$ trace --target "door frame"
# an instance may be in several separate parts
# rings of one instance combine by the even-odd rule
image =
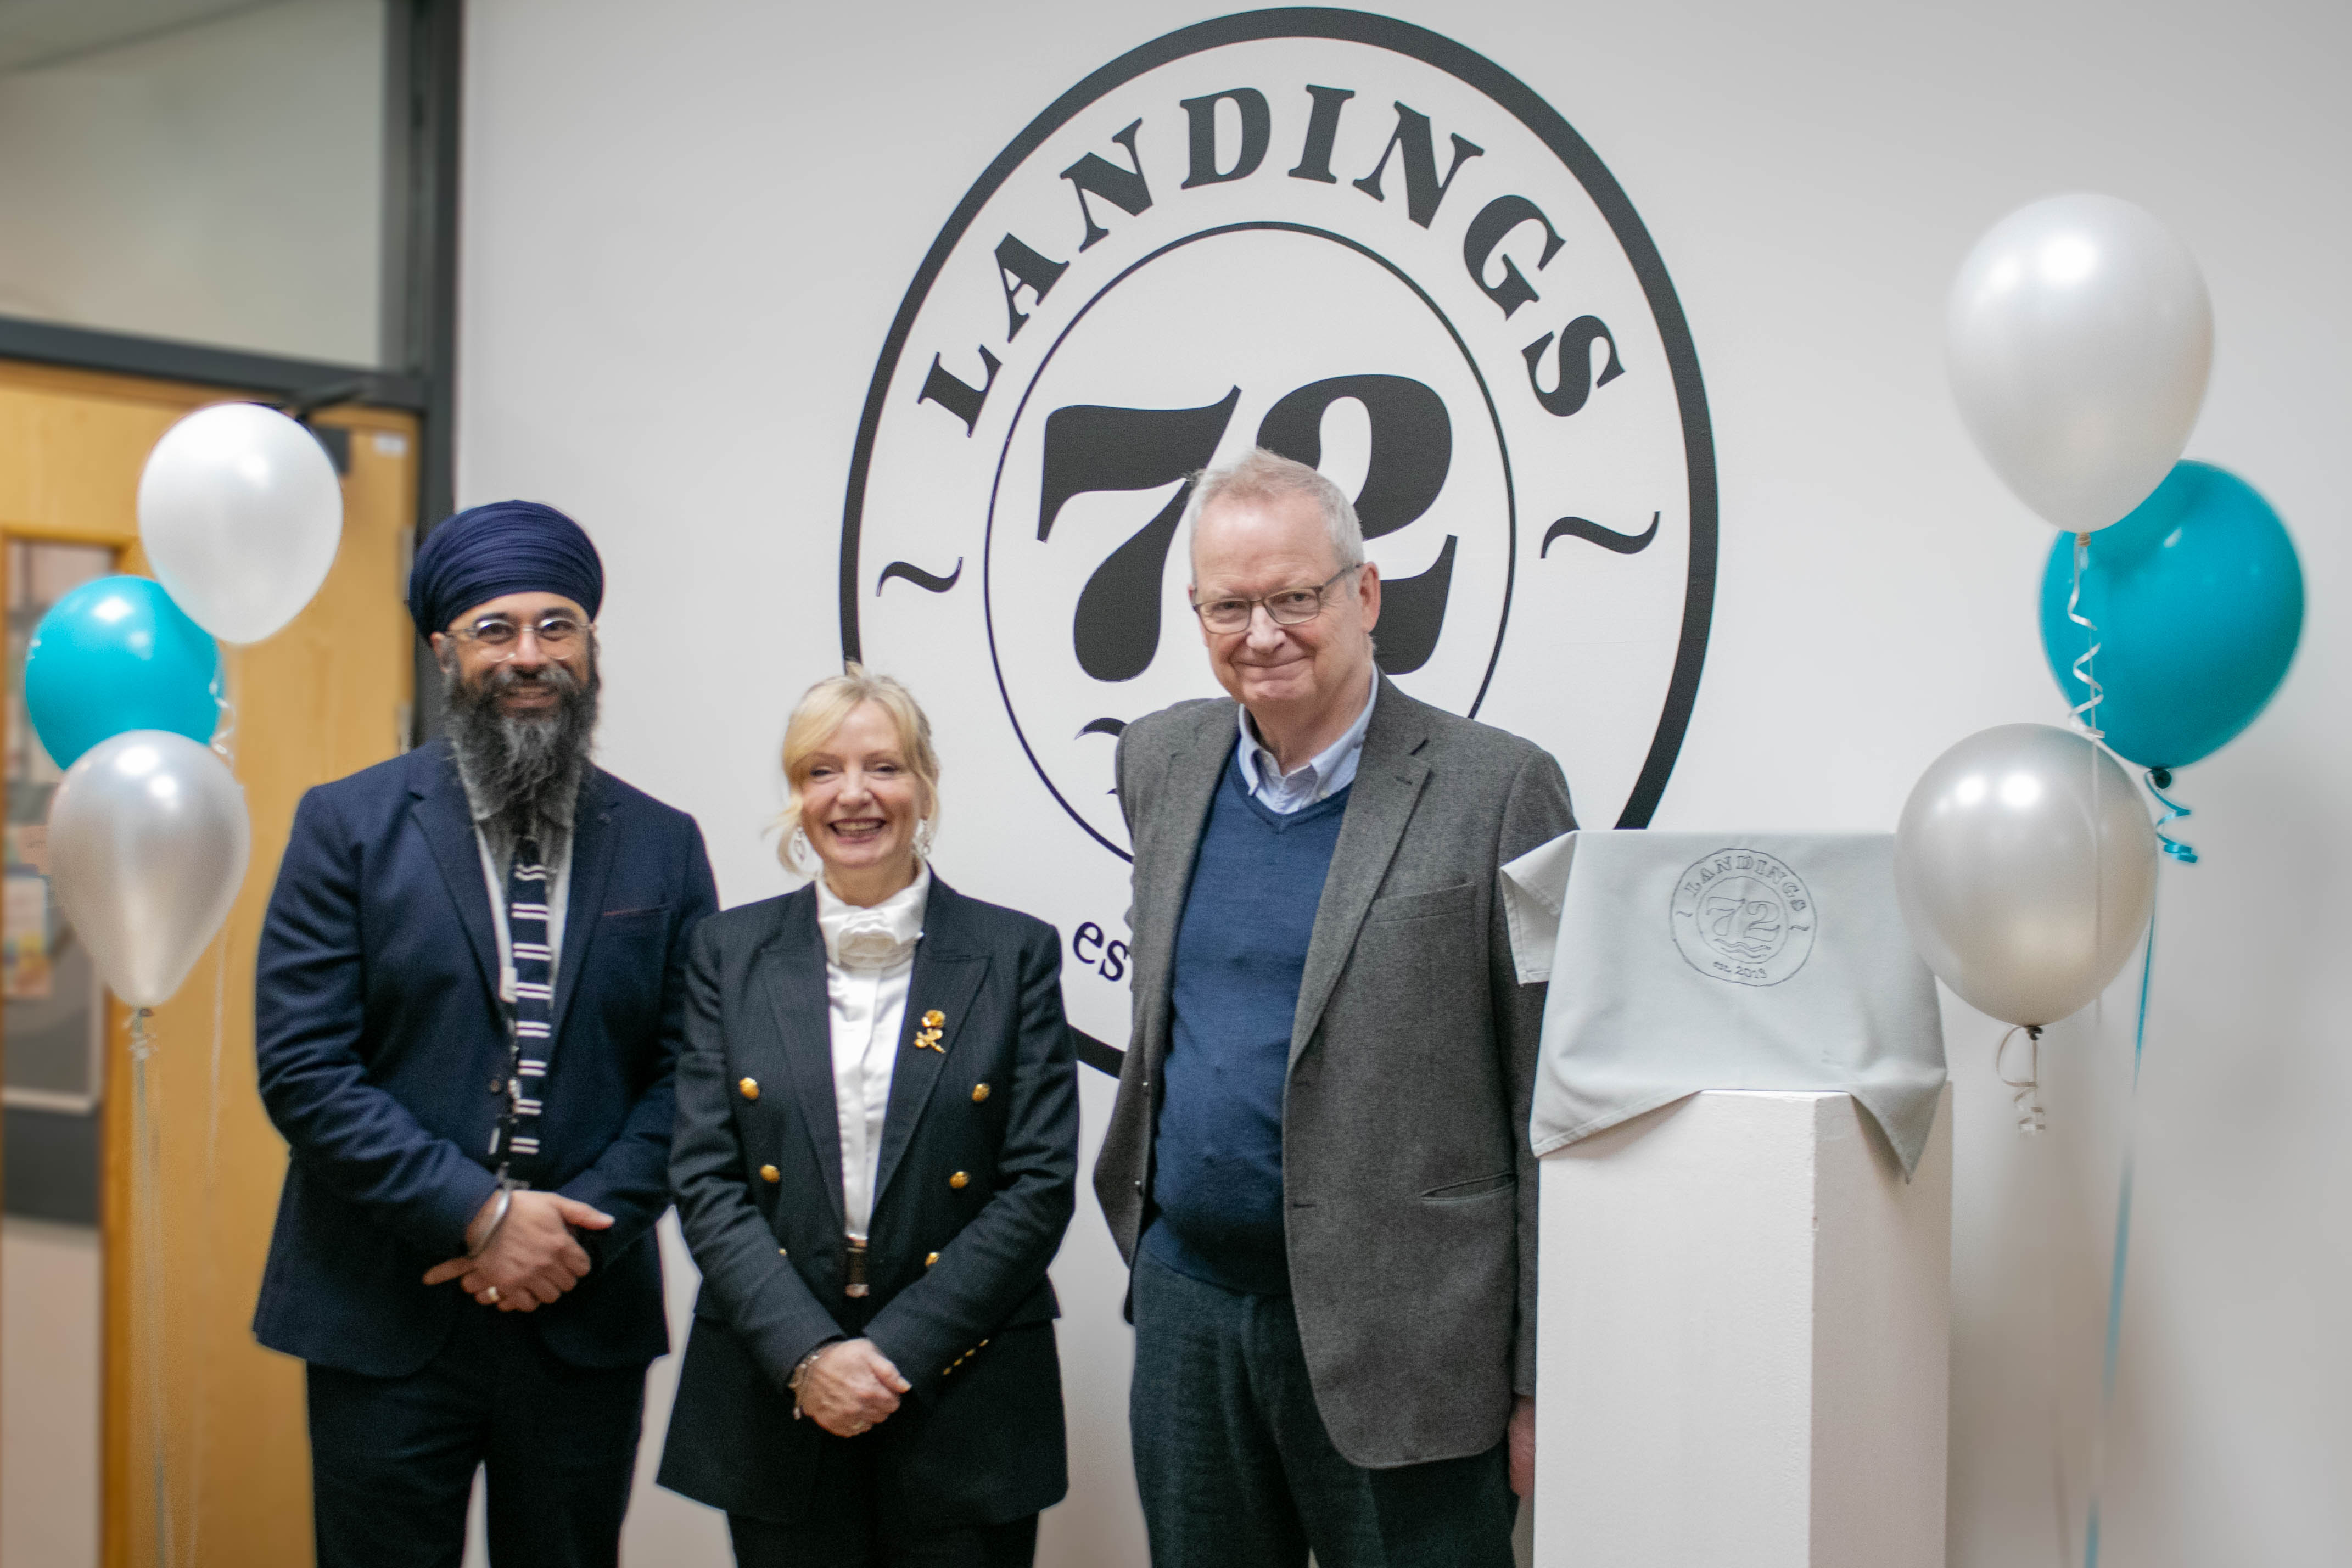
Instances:
[[[236,721],[237,773],[255,815],[255,858],[229,922],[159,1021],[171,1061],[159,1060],[165,1118],[154,1203],[198,1204],[198,1226],[174,1226],[173,1247],[157,1253],[139,1237],[129,1010],[109,993],[105,1005],[105,1090],[99,1108],[100,1156],[99,1225],[102,1251],[99,1472],[100,1564],[121,1568],[147,1560],[162,1507],[192,1520],[247,1495],[230,1460],[213,1466],[205,1460],[208,1427],[266,1404],[280,1414],[260,1432],[277,1435],[277,1460],[267,1469],[308,1497],[309,1472],[299,1453],[286,1452],[283,1379],[271,1368],[274,1392],[209,1385],[206,1340],[235,1339],[234,1355],[278,1359],[248,1344],[245,1275],[259,1278],[259,1252],[282,1167],[256,1174],[251,1155],[257,1137],[283,1157],[249,1089],[250,1050],[249,1000],[226,998],[247,989],[258,914],[299,789],[397,752],[414,727],[413,668],[404,652],[387,668],[397,673],[381,729],[352,753],[348,729],[369,706],[336,703],[341,739],[302,743],[311,729],[257,721],[289,714],[247,681],[289,637],[297,639],[278,652],[306,656],[299,616],[285,634],[254,648],[224,647],[224,692],[244,710]],[[373,465],[373,525],[358,532],[348,510],[337,573],[353,550],[374,550],[373,572],[391,591],[370,600],[371,637],[395,637],[404,650],[416,645],[396,579],[404,572],[421,461],[417,416],[411,411],[346,406],[314,416],[321,436],[341,432],[356,484],[362,463]],[[93,494],[31,480],[27,511],[0,519],[7,538],[100,545],[112,550],[117,572],[147,573],[132,499],[146,436],[140,445],[72,471],[97,477]],[[179,414],[236,395],[226,389],[0,361],[0,386],[65,404],[139,405],[158,436]],[[197,1239],[201,1289],[169,1310],[183,1325],[165,1331],[174,1348],[143,1339],[146,1283],[173,1258],[179,1289],[194,1278],[176,1250],[190,1235]],[[209,1086],[190,1096],[191,1079],[205,1085],[203,1026],[169,1015],[208,989],[213,1017]],[[173,1125],[188,1121],[198,1103],[205,1106],[202,1165],[191,1169],[185,1147],[174,1156]],[[218,1168],[225,1183],[236,1169],[245,1190],[224,1186],[215,1201],[214,1154],[226,1114],[238,1128]],[[167,1448],[172,1454],[172,1500],[163,1504],[161,1470],[150,1485],[152,1460]],[[218,1245],[254,1254],[217,1273],[211,1260]],[[166,1430],[159,1448],[148,1401],[164,1399]],[[383,490],[386,462],[399,466],[396,491]],[[235,1541],[242,1526],[225,1519],[218,1529]],[[282,1527],[290,1507],[265,1509]],[[63,430],[89,427],[68,414]],[[267,1193],[248,1190],[266,1175]],[[257,1447],[245,1464],[264,1463]],[[307,1511],[299,1524],[307,1548]]]

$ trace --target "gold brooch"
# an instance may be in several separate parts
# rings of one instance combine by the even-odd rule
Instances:
[[[936,1030],[945,1024],[944,1014],[937,1009],[927,1010],[921,1018],[921,1024],[928,1029]]]
[[[926,1028],[917,1035],[913,1043],[913,1048],[919,1049],[929,1048],[944,1055],[944,1047],[940,1043],[940,1031],[937,1026]]]

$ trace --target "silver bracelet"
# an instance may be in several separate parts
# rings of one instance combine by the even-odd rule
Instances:
[[[804,1418],[801,1402],[805,1379],[824,1352],[841,1342],[836,1339],[827,1341],[807,1353],[793,1368],[788,1378],[787,1388],[793,1397],[793,1419],[797,1420]]]
[[[515,1189],[502,1182],[498,1192],[498,1207],[491,1225],[479,1245],[468,1251],[468,1258],[478,1258],[489,1248],[508,1218]]]

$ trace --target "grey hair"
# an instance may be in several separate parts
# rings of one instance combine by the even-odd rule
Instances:
[[[1196,538],[1199,520],[1209,505],[1223,501],[1276,501],[1295,496],[1309,497],[1317,503],[1339,569],[1360,565],[1365,560],[1363,535],[1353,504],[1340,489],[1314,468],[1255,446],[1228,467],[1197,472],[1187,521],[1188,551]]]

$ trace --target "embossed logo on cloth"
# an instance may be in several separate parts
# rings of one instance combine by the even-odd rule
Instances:
[[[1798,973],[1811,954],[1817,921],[1814,903],[1805,882],[1780,859],[1759,850],[1728,847],[1694,862],[1677,879],[1668,918],[1673,939],[1685,960],[1701,973],[1729,983],[1759,986],[1777,984]]]

